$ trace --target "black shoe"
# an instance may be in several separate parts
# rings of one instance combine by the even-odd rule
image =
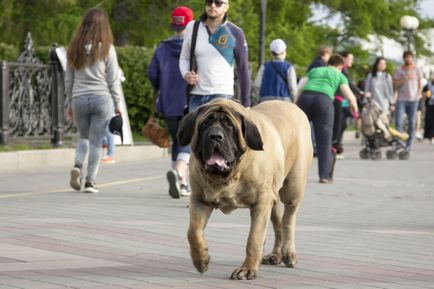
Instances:
[[[84,192],[87,193],[98,193],[99,191],[95,184],[95,182],[87,182],[86,181],[85,186]]]

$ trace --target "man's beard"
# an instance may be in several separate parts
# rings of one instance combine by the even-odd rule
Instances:
[[[209,15],[207,12],[207,18],[212,19],[210,20],[215,20],[221,17],[222,15],[222,13],[221,13],[217,15]]]

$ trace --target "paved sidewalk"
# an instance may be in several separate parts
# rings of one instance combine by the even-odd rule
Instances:
[[[346,137],[345,159],[337,161],[334,184],[318,185],[316,160],[310,172],[305,199],[299,212],[296,239],[299,262],[294,270],[282,266],[261,266],[258,279],[251,281],[229,281],[230,274],[243,260],[250,219],[248,210],[237,210],[227,216],[215,210],[205,232],[211,256],[209,271],[204,274],[197,273],[190,260],[186,233],[188,221],[188,198],[172,199],[168,195],[165,174],[170,161],[167,156],[143,160],[121,160],[114,164],[101,166],[98,182],[101,192],[95,195],[73,192],[67,185],[70,165],[63,165],[5,171],[0,173],[0,289],[7,288],[49,289],[58,288],[108,289],[117,288],[194,288],[234,289],[239,288],[290,288],[299,289],[334,288],[338,289],[359,288],[415,289],[434,288],[434,145],[416,144],[410,161],[364,161],[359,159],[360,144],[352,136]],[[270,250],[272,241],[270,228],[266,251]]]

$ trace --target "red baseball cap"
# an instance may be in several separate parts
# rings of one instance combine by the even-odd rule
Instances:
[[[187,24],[193,19],[193,13],[191,9],[185,6],[181,6],[174,9],[171,14],[171,29],[176,31],[180,31],[184,29]]]

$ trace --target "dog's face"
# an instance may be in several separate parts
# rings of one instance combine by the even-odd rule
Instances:
[[[191,143],[192,152],[196,158],[200,161],[206,174],[213,175],[213,178],[227,178],[236,166],[238,159],[245,153],[248,148],[255,150],[262,150],[262,140],[259,132],[257,128],[252,122],[247,119],[244,109],[237,103],[231,100],[220,99],[211,102],[186,115],[182,121],[178,133],[178,141],[180,145],[186,145]]]

